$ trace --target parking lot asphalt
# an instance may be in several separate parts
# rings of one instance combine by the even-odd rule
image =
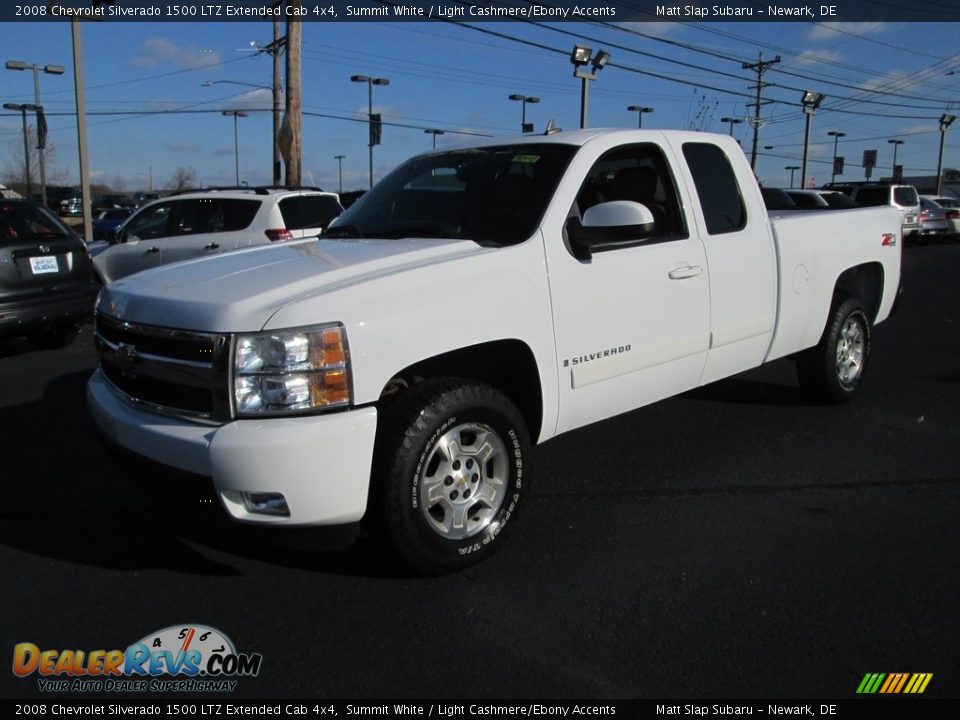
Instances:
[[[841,408],[811,405],[799,393],[790,361],[779,362],[558,438],[535,450],[535,485],[517,531],[498,556],[465,572],[441,578],[412,577],[375,546],[364,542],[344,550],[318,550],[326,541],[309,533],[283,537],[234,526],[180,480],[130,476],[96,440],[84,406],[85,381],[96,364],[88,325],[75,345],[59,351],[35,351],[23,340],[0,340],[0,489],[0,576],[4,581],[0,657],[22,641],[47,649],[120,649],[164,627],[200,623],[223,630],[241,651],[263,654],[260,675],[241,680],[234,698],[576,698],[851,698],[865,672],[933,672],[926,696],[959,698],[960,490],[960,243],[906,248],[900,313],[874,331],[872,364],[862,396]],[[37,678],[22,679],[0,670],[0,697],[38,697]]]

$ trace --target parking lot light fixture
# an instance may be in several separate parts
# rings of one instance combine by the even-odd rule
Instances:
[[[627,110],[631,112],[638,112],[638,129],[642,129],[642,118],[644,113],[651,113],[655,110],[651,107],[641,106],[635,105],[627,106]]]
[[[16,71],[24,71],[29,69],[33,70],[35,101],[34,106],[37,117],[37,148],[38,152],[41,196],[42,203],[46,206],[47,200],[44,151],[46,144],[46,121],[43,114],[43,109],[40,99],[39,73],[59,75],[65,74],[65,67],[58,65],[47,65],[31,64],[18,60],[9,60],[5,62],[5,69]]]
[[[389,78],[379,78],[363,75],[352,75],[350,79],[353,82],[368,84],[368,118],[369,140],[368,144],[369,156],[369,187],[372,188],[373,182],[373,152],[374,142],[373,123],[372,100],[372,87],[375,85],[382,86],[386,86],[390,84]]]
[[[733,127],[735,124],[739,124],[743,122],[743,118],[727,117],[721,118],[721,122],[728,123],[729,125],[729,134],[732,138],[733,134]]]
[[[936,193],[938,196],[942,194],[942,175],[943,157],[945,133],[957,117],[951,114],[945,113],[940,118],[939,124],[940,138],[937,174]]]
[[[831,178],[831,183],[835,182],[837,162],[838,152],[838,140],[842,137],[846,137],[846,133],[837,131],[828,131],[828,136],[834,137],[833,167]]]
[[[605,51],[599,49],[595,57],[592,53],[592,49],[577,44],[571,53],[570,60],[574,67],[574,76],[581,79],[581,95],[580,128],[585,129],[587,125],[589,98],[589,82],[597,79],[598,72],[609,63],[611,55]],[[590,69],[586,68],[590,64]]]
[[[239,168],[239,157],[238,136],[237,117],[247,117],[249,113],[239,110],[222,111],[223,116],[233,116],[234,120],[235,150],[235,175],[236,185],[240,187]]]
[[[521,133],[533,132],[533,125],[532,123],[528,125],[526,121],[526,104],[536,104],[540,102],[540,97],[528,96],[521,94],[511,94],[508,99],[515,101],[520,101],[522,104],[521,127]]]
[[[572,50],[570,61],[577,66],[584,66],[590,63],[592,52],[591,48],[578,45]]]

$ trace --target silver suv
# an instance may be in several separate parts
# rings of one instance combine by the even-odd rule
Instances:
[[[914,186],[910,185],[888,184],[862,184],[851,189],[850,196],[854,203],[859,206],[891,206],[900,210],[901,216],[901,236],[905,239],[910,236],[919,234],[921,230],[919,196]]]
[[[104,284],[152,267],[257,245],[318,235],[343,210],[338,195],[315,188],[286,189],[257,187],[213,189],[184,193],[157,200],[143,206],[118,229],[115,242],[93,259],[97,274]]]

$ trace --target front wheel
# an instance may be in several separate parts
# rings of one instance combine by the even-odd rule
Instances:
[[[817,400],[839,403],[852,399],[859,390],[868,366],[871,346],[871,324],[863,305],[857,298],[849,297],[834,305],[833,313],[819,344],[801,354],[798,360],[798,376],[802,389]]]
[[[426,381],[383,412],[374,490],[379,493],[382,521],[394,546],[408,565],[429,574],[455,571],[485,559],[503,544],[507,527],[512,527],[529,484],[523,470],[529,444],[525,422],[514,404],[503,393],[485,384],[458,380]]]

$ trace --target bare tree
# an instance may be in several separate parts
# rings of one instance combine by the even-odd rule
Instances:
[[[122,174],[118,173],[114,175],[114,176],[110,184],[111,187],[114,192],[125,192],[127,188],[127,182],[125,177]]]
[[[693,94],[688,112],[687,128],[690,130],[703,131],[709,130],[712,126],[714,121],[714,116],[719,106],[719,101],[711,101],[709,97],[699,92],[699,89],[694,89]]]
[[[168,188],[176,191],[180,191],[194,187],[196,183],[196,172],[190,167],[178,166],[168,183]]]
[[[15,138],[11,138],[8,142],[7,160],[0,171],[0,176],[5,184],[16,189],[20,192],[25,192],[27,184],[27,177],[22,134],[18,133]],[[46,180],[48,185],[66,184],[68,172],[59,161],[55,144],[48,137],[44,151]],[[34,189],[39,189],[39,153],[36,146],[35,126],[28,126],[27,132],[28,138],[27,143],[30,149],[29,165],[30,169],[30,184]]]

